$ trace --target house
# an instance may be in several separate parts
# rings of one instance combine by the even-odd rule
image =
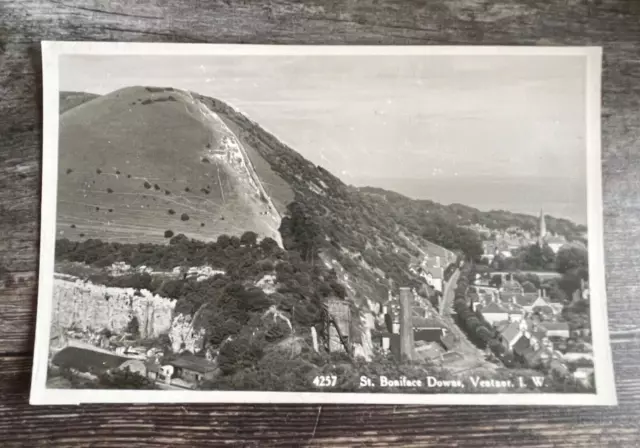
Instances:
[[[208,361],[204,358],[193,355],[183,355],[168,363],[168,364],[174,367],[174,375],[188,383],[195,384],[204,380],[209,380],[214,378],[217,367],[215,363]]]
[[[492,302],[485,306],[478,306],[477,308],[481,313],[487,322],[492,325],[496,323],[501,321],[508,320],[509,316],[509,311],[504,308],[500,305],[494,302]]]
[[[513,345],[512,348],[514,355],[522,360],[525,360],[525,358],[530,352],[535,350],[530,341],[523,333],[516,341]]]
[[[414,341],[435,342],[439,342],[442,337],[446,334],[447,330],[445,326],[433,319],[414,317],[412,321],[414,333]]]
[[[400,355],[400,335],[396,333],[386,332],[385,331],[379,332],[372,332],[372,343],[380,348],[385,352],[390,351],[395,357],[399,359]]]
[[[524,308],[528,311],[532,311],[534,308],[539,307],[546,307],[550,308],[550,301],[548,301],[546,297],[546,293],[543,289],[539,289],[538,291],[538,295],[535,300],[531,304]],[[550,311],[553,312],[553,310]]]
[[[543,322],[540,327],[544,328],[547,332],[547,337],[559,337],[567,339],[570,337],[570,328],[568,322]]]
[[[590,295],[589,292],[589,286],[588,282],[583,279],[581,279],[580,287],[574,291],[572,295],[572,299],[574,302],[580,300],[589,300]]]
[[[517,280],[513,279],[511,274],[506,274],[501,287],[501,291],[505,293],[513,293],[520,294],[524,292],[521,284]]]
[[[558,353],[548,348],[544,347],[540,347],[536,349],[533,347],[530,348],[533,350],[528,350],[524,356],[524,360],[528,367],[532,368],[536,368],[542,366],[547,366],[553,360],[562,361],[562,356]]]
[[[503,345],[507,351],[512,351],[515,344],[520,338],[523,335],[524,331],[522,327],[522,322],[518,322],[514,321],[505,326],[500,333],[500,338]],[[525,326],[526,329],[526,323]]]
[[[146,374],[147,378],[153,381],[158,381],[162,379],[162,369],[161,365],[154,362],[147,362],[146,365]]]
[[[69,346],[64,348],[55,354],[52,360],[52,364],[62,369],[69,369],[75,372],[89,375],[95,377],[108,372],[112,370],[116,370],[122,366],[138,368],[131,365],[131,359],[106,352],[107,351],[98,351],[80,347],[73,346]]]
[[[567,242],[565,238],[561,236],[551,235],[553,236],[547,236],[544,240],[544,241],[549,247],[553,252],[555,254],[559,253],[558,252]]]

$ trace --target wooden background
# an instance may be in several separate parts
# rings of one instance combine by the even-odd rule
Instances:
[[[10,278],[16,283],[0,289],[0,446],[148,447],[153,446],[366,446],[638,446],[640,438],[640,300],[636,299],[640,288],[640,175],[640,0],[524,0],[495,2],[480,0],[315,0],[296,2],[289,0],[114,0],[0,0],[0,265],[4,279]],[[606,263],[609,316],[620,406],[616,408],[589,408],[329,406],[214,405],[29,407],[28,400],[37,288],[41,154],[41,82],[39,44],[40,40],[69,40],[308,44],[481,44],[600,45],[604,46],[603,157]]]

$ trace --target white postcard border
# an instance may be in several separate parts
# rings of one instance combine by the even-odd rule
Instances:
[[[43,82],[43,151],[39,286],[30,403],[34,405],[96,403],[301,403],[475,405],[550,405],[573,406],[616,405],[617,401],[608,327],[603,238],[600,117],[602,48],[598,47],[446,46],[323,46],[212,44],[85,42],[62,42],[42,41]],[[431,394],[308,392],[287,392],[134,390],[46,389],[46,382],[51,322],[56,224],[59,104],[59,55],[95,55],[338,55],[401,55],[475,55],[578,56],[587,58],[586,98],[587,190],[590,287],[591,291],[591,322],[593,339],[596,394],[517,394],[471,394],[445,393]]]

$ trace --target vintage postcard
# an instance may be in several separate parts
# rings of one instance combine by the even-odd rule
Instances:
[[[44,140],[40,279],[31,404],[107,402],[195,402],[431,404],[615,405],[616,395],[608,332],[603,250],[600,144],[601,48],[583,47],[435,47],[281,46],[43,42]]]

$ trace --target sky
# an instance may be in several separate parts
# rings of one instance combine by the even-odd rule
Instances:
[[[458,202],[484,209],[499,208],[535,213],[543,207],[547,213],[586,223],[586,155],[585,58],[576,56],[482,56],[444,55],[378,56],[356,55],[145,56],[107,56],[76,55],[60,57],[60,89],[104,94],[125,86],[138,85],[168,86],[190,90],[220,99],[236,107],[308,159],[323,166],[349,184],[381,186],[414,197],[431,199],[445,203]]]

